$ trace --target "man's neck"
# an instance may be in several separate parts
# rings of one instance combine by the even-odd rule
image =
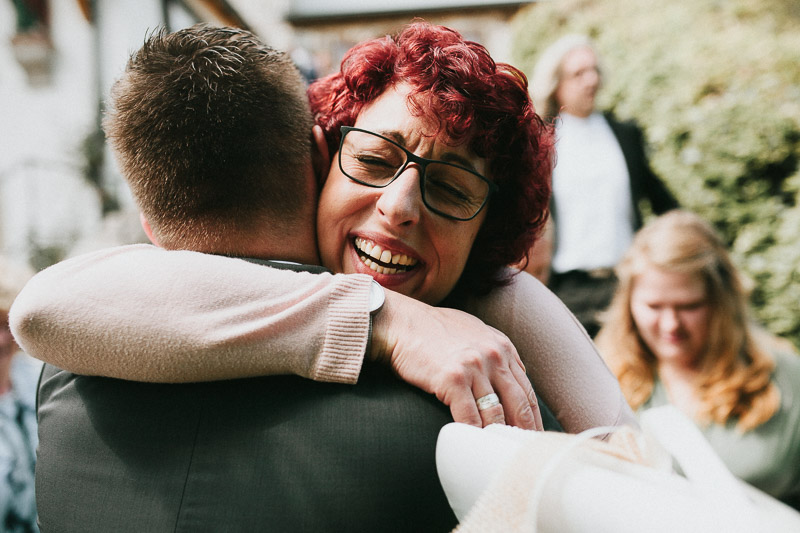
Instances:
[[[320,265],[316,242],[309,243],[307,239],[298,239],[292,234],[277,242],[274,238],[260,242],[256,239],[249,239],[244,242],[238,242],[234,240],[227,242],[224,247],[215,246],[196,250],[205,253],[266,260],[287,261],[310,265]]]
[[[240,249],[247,252],[247,256],[261,259],[291,261],[303,264],[316,265],[320,264],[315,234],[304,235],[299,232],[292,232],[277,238],[265,238],[260,242],[255,239],[246,239],[247,243],[241,243]]]
[[[276,224],[257,225],[246,231],[229,231],[225,234],[225,238],[216,238],[203,242],[195,243],[194,251],[213,254],[269,260],[280,260],[312,265],[320,264],[316,238],[316,232],[313,224]]]
[[[316,265],[320,263],[316,239],[316,231],[313,223],[279,224],[263,224],[254,226],[246,230],[221,229],[217,227],[209,228],[204,231],[199,231],[194,235],[208,235],[207,239],[167,242],[162,242],[143,220],[143,225],[148,236],[153,243],[166,249],[180,249],[212,254],[268,260],[280,260],[312,265]],[[314,221],[313,213],[307,217],[309,221]]]

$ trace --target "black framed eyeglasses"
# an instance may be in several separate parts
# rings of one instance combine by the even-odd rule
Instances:
[[[473,219],[487,203],[490,195],[500,189],[497,185],[473,170],[453,163],[419,157],[396,142],[377,133],[354,127],[342,126],[338,160],[340,170],[350,179],[367,187],[382,188],[388,186],[404,171],[410,162],[419,165],[421,194],[424,205],[433,212],[450,219],[465,221]]]

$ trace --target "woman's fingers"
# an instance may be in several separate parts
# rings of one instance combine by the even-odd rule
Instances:
[[[402,379],[434,395],[449,407],[455,421],[480,427],[494,423],[507,423],[526,429],[541,429],[541,417],[533,390],[515,347],[504,334],[468,314],[452,309],[431,307],[391,291],[386,291],[386,303],[373,324],[373,340],[371,356],[380,361],[388,356],[388,362]],[[488,405],[482,410],[478,410],[477,399],[493,393],[497,395],[501,405]]]
[[[454,421],[469,424],[478,427],[485,427],[491,424],[505,424],[504,408],[498,395],[493,393],[488,377],[481,375],[475,376],[471,387],[465,386],[458,395],[451,395],[450,408]]]
[[[525,370],[521,363],[518,365],[511,365],[510,370],[516,381],[523,391],[525,395],[525,400],[521,407],[521,411],[519,417],[521,420],[521,424],[512,424],[527,428],[528,414],[528,408],[530,408],[530,416],[532,416],[532,429],[540,431],[544,429],[543,426],[541,412],[538,404],[538,400],[529,378]]]
[[[463,387],[459,394],[451,394],[449,404],[452,416],[454,421],[478,427],[484,427],[483,419],[479,410],[478,410],[472,390],[468,387]]]
[[[536,396],[532,386],[520,362],[506,353],[501,356],[476,356],[450,374],[448,381],[451,385],[449,403],[455,421],[483,427],[493,424],[507,424],[530,430],[543,430],[542,420]],[[458,394],[454,393],[452,385],[457,386]]]
[[[470,379],[465,379],[457,394],[451,388],[448,402],[455,421],[481,427],[493,424],[507,424],[530,430],[543,430],[541,415],[533,389],[526,375],[520,368],[517,372],[506,370],[500,371],[496,369],[488,376],[482,373],[473,374]],[[470,381],[472,386],[467,386]]]
[[[498,406],[501,410],[504,423],[525,429],[542,430],[541,416],[533,389],[524,373],[518,378],[510,371],[506,370],[492,375],[490,390],[494,391],[500,402]],[[496,418],[498,411],[497,407],[482,412],[482,420],[492,420],[492,416]],[[481,393],[476,393],[476,400],[482,397]]]

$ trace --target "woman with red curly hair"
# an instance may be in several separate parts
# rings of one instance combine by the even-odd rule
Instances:
[[[484,294],[506,281],[510,271],[503,268],[522,259],[547,218],[553,155],[553,136],[532,107],[524,74],[509,64],[496,64],[481,45],[465,40],[454,30],[418,22],[409,26],[396,37],[370,40],[355,46],[343,59],[340,72],[311,84],[309,95],[316,122],[323,128],[331,153],[339,153],[322,194],[318,223],[323,262],[338,271],[359,270],[374,275],[354,262],[346,268],[326,245],[331,236],[328,217],[340,220],[342,213],[329,213],[329,204],[336,201],[335,195],[364,194],[379,196],[390,187],[401,187],[401,177],[416,181],[421,194],[420,220],[395,222],[400,227],[436,224],[430,231],[433,237],[466,239],[451,245],[460,248],[459,265],[447,265],[453,271],[445,284],[439,278],[431,297],[405,291],[429,303],[439,303],[458,279],[456,293]],[[394,173],[366,190],[352,180],[342,192],[330,183],[348,175],[348,158],[359,157],[351,152],[379,138],[349,129],[343,139],[342,126],[367,127],[390,133],[390,140],[379,145],[392,152]],[[430,204],[444,186],[460,187],[468,183],[478,189],[465,213],[442,212]],[[423,166],[403,156],[403,141],[419,156],[456,163]],[[400,275],[421,277],[418,271],[435,267],[415,251],[413,267]],[[465,168],[462,181],[440,184],[436,180],[438,171],[447,176],[460,165]],[[377,280],[388,288],[408,286],[410,282],[393,280],[400,274],[378,274]],[[391,138],[404,140],[393,146]]]
[[[357,45],[344,58],[340,72],[312,84],[308,92],[316,123],[313,133],[321,152],[323,182],[316,221],[321,262],[334,272],[354,275],[429,304],[462,308],[506,334],[515,346],[538,392],[564,429],[575,432],[592,427],[636,422],[617,385],[583,329],[560,301],[533,277],[504,266],[522,260],[547,217],[553,159],[553,134],[533,110],[525,76],[515,67],[494,62],[484,47],[447,28],[416,21],[394,37],[377,38]],[[124,306],[132,286],[149,307],[145,316],[131,309],[141,335],[131,338],[120,321],[100,315],[69,296],[70,272],[58,277],[58,266],[49,269],[65,308],[89,319],[81,335],[94,340],[80,345],[58,341],[59,326],[57,313],[18,308],[19,326],[35,323],[40,327],[16,332],[40,348],[55,347],[53,354],[41,350],[35,355],[66,370],[141,381],[201,381],[292,372],[315,380],[356,383],[369,339],[367,311],[350,317],[366,326],[331,329],[329,325],[345,303],[349,309],[364,309],[365,293],[334,297],[320,289],[334,284],[321,276],[314,287],[285,288],[290,299],[306,297],[292,307],[278,297],[265,268],[254,274],[248,262],[201,254],[157,252],[148,247],[147,253],[132,249],[97,255],[79,265],[82,274],[104,282],[102,293],[117,306]],[[478,361],[463,387],[476,424],[520,420],[520,412],[505,411],[504,384],[519,382],[531,389],[518,361]],[[426,361],[413,370],[425,381],[435,374],[455,374],[441,359]],[[168,343],[145,332],[160,330],[167,323],[172,328]],[[44,278],[39,286],[51,311],[56,304]],[[224,284],[205,291],[207,278],[218,272]],[[149,263],[158,274],[145,282],[138,279]],[[278,343],[277,335],[303,337],[303,343]],[[386,310],[377,314],[376,322],[398,319]],[[123,351],[107,340],[127,338]],[[394,369],[411,383],[415,382],[391,361]],[[521,399],[536,406],[532,391]],[[368,349],[366,356],[391,359]],[[453,409],[452,397],[438,396]],[[282,317],[271,323],[270,312]]]

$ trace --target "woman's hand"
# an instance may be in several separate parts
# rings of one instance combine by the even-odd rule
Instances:
[[[386,304],[374,318],[371,351],[367,356],[376,360],[388,362],[396,373],[407,382],[435,395],[441,401],[450,407],[454,420],[480,427],[495,423],[505,423],[527,429],[542,430],[541,415],[533,389],[515,348],[504,334],[471,315],[454,309],[433,307],[395,292],[386,290]],[[499,397],[500,404],[480,410],[476,400],[493,393]]]

